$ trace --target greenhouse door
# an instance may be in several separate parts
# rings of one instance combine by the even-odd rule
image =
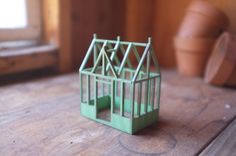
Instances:
[[[98,113],[97,115],[98,119],[99,119],[110,122],[111,120],[111,111],[113,107],[112,106],[114,97],[114,93],[112,92],[113,88],[111,84],[111,82],[101,81],[98,80],[98,98],[97,103]]]

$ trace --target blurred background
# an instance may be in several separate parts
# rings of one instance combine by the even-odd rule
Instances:
[[[5,75],[38,69],[52,67],[61,73],[77,71],[86,53],[92,38],[92,33],[97,33],[99,38],[110,39],[115,39],[117,35],[120,35],[122,40],[137,42],[146,42],[149,36],[153,37],[154,48],[161,66],[165,68],[176,68],[175,52],[173,44],[173,38],[176,34],[178,30],[186,9],[191,0],[98,0],[1,0],[0,3],[0,64],[0,75]],[[236,16],[235,14],[236,4],[234,0],[207,0],[221,9],[228,17],[231,23],[228,31],[232,33],[236,33]]]

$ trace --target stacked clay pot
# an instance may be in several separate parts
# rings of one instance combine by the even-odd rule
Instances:
[[[205,68],[206,63],[208,59],[210,51],[212,50],[212,46],[214,45],[215,40],[210,38],[187,38],[189,39],[177,37],[175,39],[176,54],[177,60],[177,64],[179,72],[185,75],[192,76],[201,76]]]
[[[226,32],[220,36],[215,45],[213,51],[207,64],[207,67],[205,72],[205,76],[204,78],[205,82],[215,85],[221,85],[219,86],[225,85],[236,86],[236,36],[231,35],[227,32]]]
[[[174,40],[175,44],[176,51],[177,65],[179,72],[185,75],[194,76],[202,76],[204,72],[206,64],[213,47],[214,43],[217,38],[223,31],[227,27],[229,23],[228,19],[224,13],[210,3],[206,1],[202,0],[196,0],[191,3],[187,9],[186,14],[181,25],[178,33]]]

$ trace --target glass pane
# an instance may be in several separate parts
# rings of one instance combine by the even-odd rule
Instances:
[[[27,26],[27,17],[26,4],[26,0],[0,0],[0,28],[3,29],[8,29],[23,28]]]

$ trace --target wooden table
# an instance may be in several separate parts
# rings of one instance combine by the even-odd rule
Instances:
[[[115,156],[132,155],[136,156],[147,155],[173,155],[188,156],[201,154],[204,155],[211,155],[217,153],[220,155],[236,155],[236,121],[234,121],[236,113],[236,90],[228,88],[220,88],[207,85],[199,78],[187,78],[179,75],[174,71],[163,71],[160,121],[156,124],[151,126],[132,136],[111,128],[87,119],[80,115],[79,84],[78,74],[74,74],[44,78],[28,82],[21,83],[0,87],[0,155],[57,155],[110,155]]]

